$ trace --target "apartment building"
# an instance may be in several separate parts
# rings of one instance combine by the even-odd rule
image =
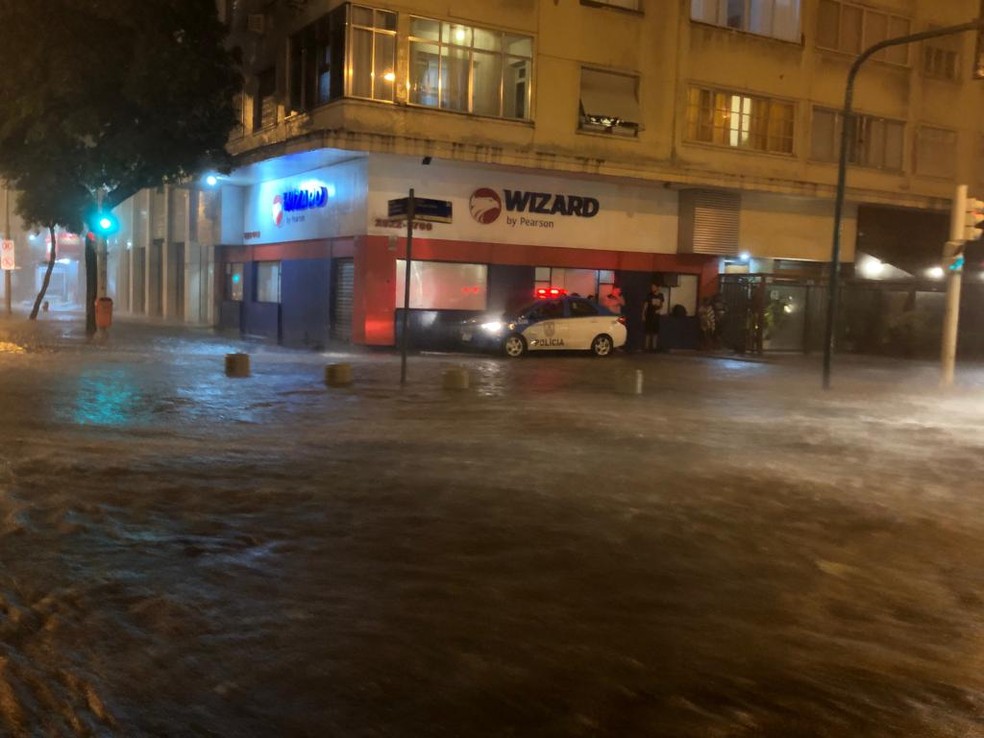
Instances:
[[[507,0],[459,0],[451,5],[425,0],[368,5],[317,0],[236,1],[219,3],[245,61],[241,125],[229,142],[238,166],[229,176],[140,194],[122,206],[113,272],[118,305],[133,312],[214,325],[292,345],[321,345],[331,339],[391,346],[397,337],[405,273],[406,221],[388,216],[388,200],[414,194],[452,203],[451,223],[418,223],[414,227],[410,307],[416,336],[439,336],[462,317],[529,299],[538,285],[595,295],[619,283],[632,308],[656,279],[674,305],[691,316],[725,270],[798,270],[820,276],[829,257],[844,86],[849,65],[860,51],[882,39],[972,20],[977,0]],[[843,238],[845,262],[854,259],[858,212],[904,207],[939,219],[958,181],[982,186],[981,87],[970,75],[975,38],[969,33],[884,50],[867,64],[857,82]]]

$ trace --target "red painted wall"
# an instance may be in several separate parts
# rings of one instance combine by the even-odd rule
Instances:
[[[355,275],[352,342],[368,345],[390,346],[395,344],[395,327],[396,251],[389,251],[389,237],[359,237],[355,252]]]

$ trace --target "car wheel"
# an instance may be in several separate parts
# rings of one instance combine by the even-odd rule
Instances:
[[[508,357],[515,358],[521,357],[526,352],[526,344],[524,339],[518,334],[512,334],[506,338],[503,344],[503,351]]]
[[[611,355],[614,349],[613,339],[604,333],[595,337],[591,344],[591,351],[595,356],[602,357]]]

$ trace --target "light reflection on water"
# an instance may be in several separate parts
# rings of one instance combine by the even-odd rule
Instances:
[[[23,347],[15,343],[4,341],[0,341],[0,353],[25,353],[26,351]]]
[[[85,425],[107,427],[126,427],[147,420],[148,415],[145,404],[140,401],[140,393],[127,372],[121,369],[104,369],[96,371],[83,371],[78,381],[70,412],[70,420],[79,425]]]

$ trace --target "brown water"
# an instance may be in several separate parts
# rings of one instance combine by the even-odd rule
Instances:
[[[984,736],[983,371],[964,369],[960,394],[940,396],[932,366],[854,361],[838,367],[833,394],[820,395],[815,364],[800,360],[760,365],[689,357],[537,358],[516,362],[472,356],[412,357],[409,388],[400,391],[398,359],[384,355],[354,355],[356,385],[329,391],[320,382],[324,364],[344,358],[252,348],[254,377],[240,381],[222,377],[222,354],[243,345],[134,328],[96,345],[9,329],[1,338],[27,352],[0,352],[0,732],[14,736],[407,736],[925,737]],[[474,388],[461,394],[441,390],[440,373],[451,364],[469,366]],[[611,392],[615,373],[637,367],[646,373],[642,397]]]

